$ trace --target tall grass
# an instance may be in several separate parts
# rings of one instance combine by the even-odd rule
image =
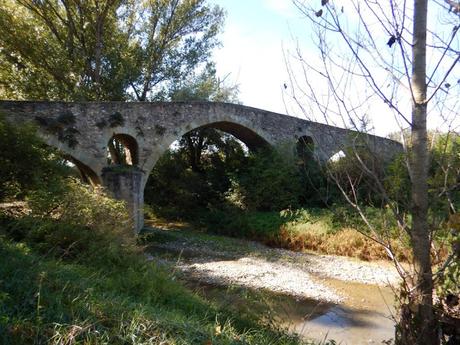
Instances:
[[[130,230],[126,226],[127,216],[121,204],[107,198],[100,192],[94,193],[89,189],[75,182],[70,182],[63,195],[50,205],[40,201],[40,195],[31,204],[35,210],[31,215],[16,219],[0,216],[0,344],[7,344],[300,344],[305,342],[265,323],[255,315],[243,316],[220,308],[207,302],[183,286],[174,275],[147,261],[140,246],[136,244]]]
[[[259,241],[268,245],[296,251],[312,251],[324,254],[330,254],[356,257],[365,260],[384,260],[389,258],[382,246],[363,234],[368,231],[365,224],[350,211],[342,207],[336,207],[331,209],[312,208],[308,209],[287,210],[279,212],[246,212],[226,210],[217,210],[207,211],[194,215],[196,226],[214,233],[236,237],[241,237]],[[393,249],[400,260],[407,261],[410,255],[408,239],[403,236],[399,236],[395,225],[387,221],[386,210],[370,209],[368,213],[374,226],[390,233],[395,238],[392,242]]]

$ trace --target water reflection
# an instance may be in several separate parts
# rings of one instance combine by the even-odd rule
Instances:
[[[388,340],[394,337],[394,323],[391,318],[393,310],[391,306],[393,299],[393,294],[391,289],[376,286],[332,280],[325,280],[327,285],[338,290],[347,297],[344,303],[340,305],[331,304],[311,299],[298,300],[289,296],[235,287],[224,287],[194,282],[188,282],[189,286],[198,291],[200,295],[226,308],[231,308],[241,313],[256,313],[260,315],[264,315],[290,330],[308,338],[322,341],[326,339],[333,339],[339,344],[347,345],[374,344],[381,344],[383,340]]]

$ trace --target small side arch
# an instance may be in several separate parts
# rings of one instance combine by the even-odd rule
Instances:
[[[107,144],[107,150],[108,164],[124,164],[136,166],[139,164],[139,149],[138,144],[135,138],[130,135],[126,134],[119,133],[113,135],[109,140]]]
[[[101,181],[98,175],[88,166],[77,159],[69,155],[65,155],[65,159],[71,163],[75,165],[75,166],[79,172],[83,182],[90,184],[92,186],[96,186],[101,184]]]
[[[296,144],[295,149],[295,153],[297,157],[298,161],[299,164],[303,165],[307,164],[310,160],[314,158],[314,153],[315,147],[313,139],[311,136],[310,136],[305,135],[298,138]]]

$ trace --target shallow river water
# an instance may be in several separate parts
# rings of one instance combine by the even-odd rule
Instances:
[[[328,281],[327,284],[342,292],[346,299],[342,304],[332,306],[309,315],[301,315],[304,313],[295,304],[291,304],[290,319],[293,328],[297,333],[317,339],[331,338],[342,344],[381,344],[383,340],[388,340],[394,337],[394,323],[390,316],[394,313],[393,303],[394,299],[391,289],[377,286],[346,282],[338,281]]]
[[[338,344],[350,345],[371,344],[379,344],[394,338],[394,323],[391,317],[393,312],[394,294],[390,288],[384,286],[386,281],[397,285],[392,266],[387,263],[368,263],[353,259],[334,256],[325,256],[309,253],[296,253],[280,249],[273,249],[253,242],[229,238],[176,231],[156,230],[152,232],[156,241],[149,246],[147,258],[180,273],[180,278],[192,289],[205,298],[225,309],[230,309],[242,315],[262,317],[268,323],[289,330],[307,338],[321,341],[333,339]]]
[[[230,288],[194,282],[188,284],[206,299],[241,312],[255,312],[265,315],[277,324],[287,327],[290,331],[295,332],[307,338],[322,341],[326,339],[333,339],[339,344],[349,345],[362,344],[379,344],[394,337],[394,324],[391,318],[393,311],[393,294],[390,288],[328,279],[323,282],[341,293],[346,299],[340,304],[334,304],[308,299],[296,299],[289,296],[251,290],[243,288]]]

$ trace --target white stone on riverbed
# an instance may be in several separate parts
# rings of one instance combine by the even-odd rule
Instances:
[[[365,262],[355,259],[337,256],[295,252],[287,250],[270,248],[255,242],[216,236],[208,236],[204,239],[198,235],[185,237],[182,232],[173,232],[178,239],[166,243],[156,244],[155,248],[177,253],[177,258],[156,256],[155,261],[163,265],[167,263],[186,273],[187,278],[220,285],[236,285],[258,289],[264,289],[293,296],[297,298],[308,298],[337,303],[344,298],[332,288],[325,285],[322,281],[330,279],[383,286],[388,285],[396,285],[401,281],[394,268],[389,262]],[[152,248],[150,253],[154,254],[156,250]]]
[[[209,283],[223,285],[236,285],[251,288],[262,289],[287,294],[299,298],[310,298],[319,299],[324,301],[337,303],[341,301],[342,297],[331,289],[316,281],[312,277],[309,273],[297,268],[256,258],[245,257],[237,260],[214,261],[179,265],[178,268],[185,272],[190,273],[196,278]]]

